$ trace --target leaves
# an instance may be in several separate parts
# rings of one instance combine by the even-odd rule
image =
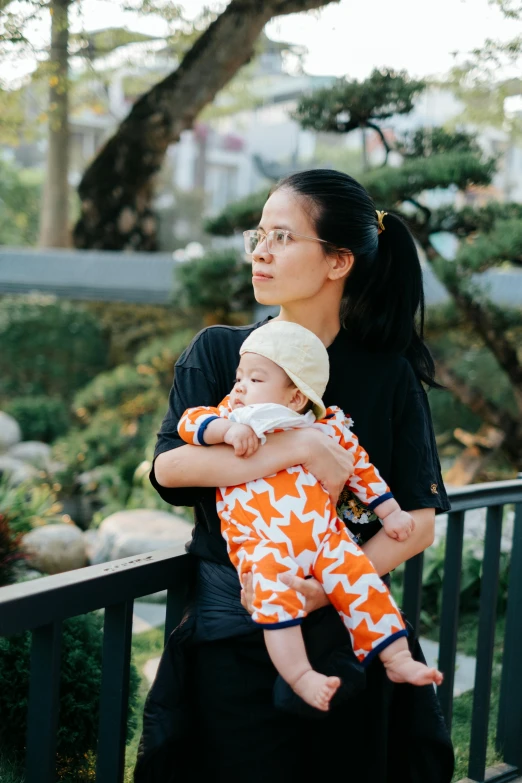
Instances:
[[[363,81],[340,79],[331,87],[321,88],[302,98],[292,116],[303,128],[324,132],[346,133],[371,121],[383,120],[397,114],[406,114],[412,111],[414,98],[425,89],[425,82],[410,79],[405,71],[398,72],[391,69],[374,70],[370,77]]]

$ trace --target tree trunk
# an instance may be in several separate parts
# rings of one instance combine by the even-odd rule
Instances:
[[[70,245],[68,221],[68,184],[69,150],[68,99],[68,10],[71,0],[51,0],[50,8],[51,18],[51,45],[49,67],[48,147],[47,148],[46,171],[41,208],[39,245],[45,247],[65,247]]]
[[[334,0],[232,0],[224,12],[212,23],[187,54],[178,69],[140,98],[129,114],[86,171],[80,184],[81,216],[74,230],[74,245],[80,248],[153,251],[157,249],[156,220],[152,211],[153,177],[160,169],[168,146],[179,139],[181,132],[191,127],[198,114],[252,56],[256,40],[267,22],[273,17],[323,7]]]

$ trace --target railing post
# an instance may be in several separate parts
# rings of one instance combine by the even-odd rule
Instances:
[[[446,541],[440,627],[440,644],[438,665],[444,676],[444,681],[436,690],[447,727],[451,731],[456,656],[458,628],[460,587],[462,563],[464,525],[465,512],[460,511],[448,514],[448,523],[446,537]]]
[[[407,561],[405,568],[403,587],[402,608],[405,613],[407,618],[413,627],[416,637],[419,633],[420,621],[423,562],[423,553],[421,553]]]
[[[487,513],[479,617],[476,670],[473,703],[469,762],[468,775],[473,781],[484,781],[488,736],[488,730],[492,675],[492,671],[498,585],[503,505],[489,507]]]
[[[56,742],[58,726],[61,646],[61,623],[55,622],[36,629],[32,632],[31,661],[27,729],[26,783],[54,783],[56,779]]]
[[[131,652],[133,604],[132,600],[105,608],[103,648],[102,679],[101,687],[99,728],[97,750],[96,777],[97,783],[119,783],[123,781],[125,753]]]
[[[520,663],[522,646],[522,502],[515,505],[515,514],[510,569],[501,684],[497,736],[497,749],[503,753],[504,761],[517,767],[519,772],[522,772],[522,667]]]

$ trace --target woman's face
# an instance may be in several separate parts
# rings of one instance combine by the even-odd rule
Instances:
[[[272,255],[268,252],[266,240],[259,244],[252,255],[252,267],[254,294],[258,303],[265,305],[279,305],[283,306],[313,298],[322,288],[330,273],[330,266],[322,243],[289,236],[284,253]],[[281,188],[270,196],[264,207],[259,227],[265,234],[274,229],[284,229],[310,237],[317,237],[317,233],[312,219],[303,207],[300,197],[288,189]]]

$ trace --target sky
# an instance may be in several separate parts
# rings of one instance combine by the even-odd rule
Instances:
[[[406,70],[413,77],[442,75],[474,48],[481,46],[488,37],[509,40],[519,32],[521,26],[516,22],[504,19],[498,8],[485,0],[359,0],[342,0],[317,11],[281,17],[269,23],[267,33],[271,38],[304,46],[309,50],[304,60],[305,70],[310,74],[339,76],[349,74],[351,78],[365,78],[374,67],[385,66]],[[89,30],[112,26],[124,26],[154,35],[164,33],[162,20],[141,18],[121,11],[122,3],[117,0],[82,0],[82,18],[73,22],[73,28]],[[178,0],[190,15],[196,15],[203,6],[211,4],[212,0]],[[30,69],[28,62],[17,64],[14,71],[6,64],[2,74],[6,81]],[[34,33],[35,39],[44,44],[49,24],[49,17]]]

